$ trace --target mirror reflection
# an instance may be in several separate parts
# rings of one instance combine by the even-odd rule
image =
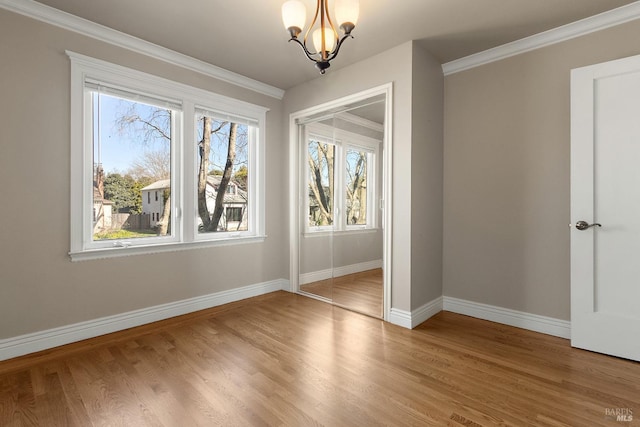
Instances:
[[[382,176],[382,159],[385,106],[383,97],[376,97],[298,121],[301,148],[299,161],[301,181],[299,279],[301,292],[354,311],[381,318],[383,317],[383,280],[382,265],[383,243],[381,202]]]

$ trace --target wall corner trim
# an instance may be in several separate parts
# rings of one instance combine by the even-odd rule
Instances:
[[[445,76],[463,71],[547,46],[565,41],[638,19],[640,18],[640,2],[636,2],[590,17],[509,43],[442,64],[443,72]]]
[[[391,308],[388,320],[391,323],[408,329],[412,329],[430,318],[436,314],[443,310],[443,297],[439,297],[410,312],[393,308]]]
[[[16,13],[71,31],[169,63],[249,90],[281,100],[284,95],[284,90],[233,72],[172,50],[124,33],[37,2],[33,0],[0,0],[0,8]]]
[[[288,289],[289,285],[287,279],[278,279],[261,283],[202,296],[146,308],[42,331],[0,340],[0,361],[9,359],[75,342],[174,317],[281,290]]]
[[[567,339],[571,338],[571,323],[568,321],[499,307],[465,300],[445,296],[443,299],[443,310],[465,315],[502,324],[508,325],[550,335]]]
[[[407,329],[412,329],[411,324],[411,313],[407,311],[394,308],[391,308],[389,314],[387,321],[395,325],[400,326]]]

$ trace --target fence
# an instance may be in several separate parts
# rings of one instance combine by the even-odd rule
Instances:
[[[112,214],[112,229],[116,230],[120,229],[133,230],[147,230],[151,229],[151,218],[149,214],[136,214],[122,213]]]

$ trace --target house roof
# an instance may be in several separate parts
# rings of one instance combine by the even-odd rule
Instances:
[[[236,194],[232,194],[226,193],[224,199],[224,203],[247,203],[248,198],[246,190],[241,189],[237,182],[231,179],[230,183],[236,186]],[[209,175],[207,178],[207,184],[211,187],[214,194],[217,194],[217,189],[221,181],[221,176],[217,175]]]
[[[146,187],[142,188],[142,191],[155,190],[160,190],[169,189],[170,187],[170,179],[162,179],[164,180],[159,180],[154,182]]]
[[[241,188],[237,182],[231,179],[230,183],[236,186],[236,194],[232,194],[226,193],[224,199],[224,203],[237,203],[242,204],[247,203],[248,197],[247,192]],[[142,189],[142,191],[164,190],[170,188],[170,178],[156,181]],[[221,181],[221,176],[215,175],[209,175],[207,178],[207,183],[213,194],[217,194],[217,190]]]

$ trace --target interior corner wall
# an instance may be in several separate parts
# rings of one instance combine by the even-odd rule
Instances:
[[[450,75],[445,77],[444,222],[444,295],[471,301],[564,320],[570,320],[570,243],[569,239],[570,207],[570,69],[639,54],[640,21],[635,21]]]
[[[288,260],[282,248],[288,246],[286,239],[287,195],[281,189],[286,187],[286,143],[282,136],[282,101],[59,28],[1,9],[0,14],[0,173],[2,208],[0,212],[0,340],[58,327],[284,278],[288,277]],[[69,257],[70,219],[70,64],[66,49],[270,108],[267,114],[266,167],[266,241],[256,243],[89,261],[71,262]],[[246,259],[251,259],[252,268],[246,268]]]
[[[401,310],[411,311],[411,227],[407,226],[411,220],[411,197],[406,197],[411,187],[411,103],[412,41],[399,46],[357,63],[338,70],[330,70],[323,76],[287,90],[284,97],[284,128],[288,130],[288,119],[290,114],[299,111],[382,85],[393,82],[393,166],[394,172],[392,189],[394,196],[393,200],[392,285],[391,307]]]
[[[444,79],[441,65],[432,55],[425,51],[414,42],[413,47],[412,78],[412,100],[411,193],[411,255],[412,311],[442,296],[443,192],[443,125]]]

